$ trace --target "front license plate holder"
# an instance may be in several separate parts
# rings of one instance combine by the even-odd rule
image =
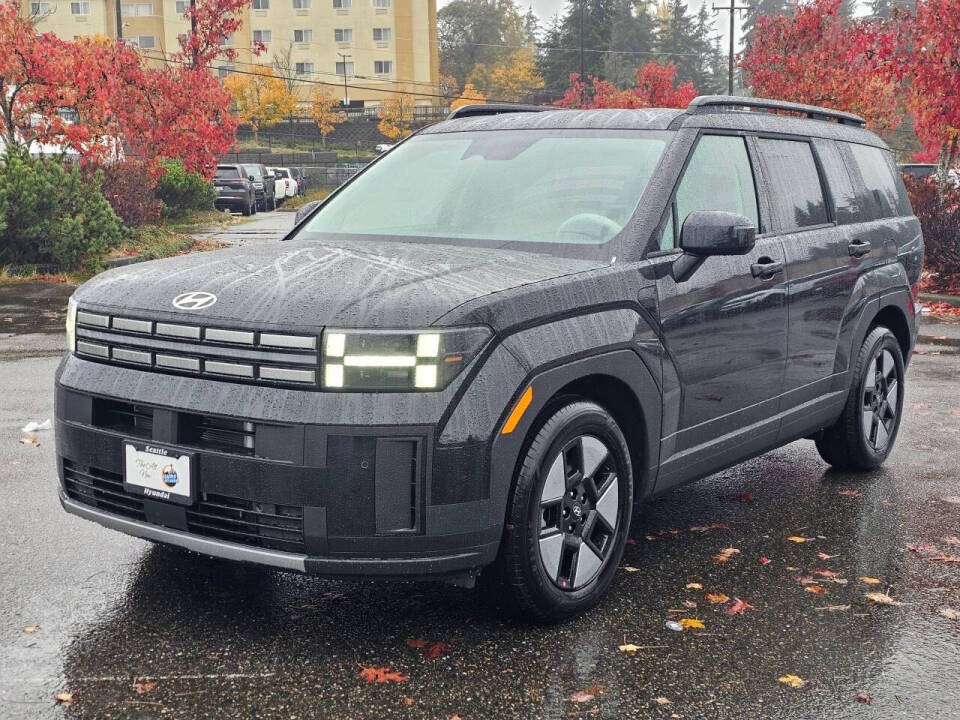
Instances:
[[[152,443],[124,442],[124,475],[123,484],[125,491],[151,499],[183,505],[192,505],[196,497],[197,476],[195,455],[178,449]]]

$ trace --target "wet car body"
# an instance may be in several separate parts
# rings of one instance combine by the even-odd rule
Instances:
[[[919,223],[892,195],[890,217],[866,218],[854,205],[848,144],[886,151],[880,139],[848,120],[839,123],[738,111],[708,100],[684,110],[548,112],[462,115],[427,129],[420,135],[497,132],[661,133],[666,147],[628,222],[604,247],[574,247],[557,256],[506,243],[468,247],[394,237],[351,239],[303,231],[344,188],[333,194],[281,244],[198,254],[106,272],[77,291],[76,352],[65,357],[57,376],[57,442],[62,502],[68,511],[122,531],[215,555],[317,574],[362,577],[431,577],[467,584],[501,552],[514,477],[534,431],[557,398],[573,394],[608,408],[628,439],[634,503],[799,438],[813,436],[836,421],[849,397],[853,357],[877,322],[888,323],[908,360],[916,335],[915,289],[923,259]],[[488,335],[449,384],[430,392],[336,392],[323,387],[323,337],[330,328],[365,328],[383,332],[406,328],[483,328]],[[677,201],[704,138],[740,143],[754,177],[759,224],[755,245],[742,254],[693,256],[681,248]],[[187,504],[131,495],[125,490],[123,453],[131,439],[185,453],[199,485]],[[802,143],[822,184],[822,203],[787,217],[785,180],[774,177],[775,163],[795,151],[776,142]],[[170,302],[192,292],[216,298],[197,310],[176,309]]]

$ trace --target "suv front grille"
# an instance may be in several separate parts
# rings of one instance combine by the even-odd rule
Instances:
[[[203,494],[196,506],[185,508],[188,531],[192,534],[247,545],[290,552],[304,552],[303,507],[262,503],[215,494]],[[112,514],[146,522],[143,497],[124,491],[122,475],[98,468],[82,466],[64,459],[64,483],[67,496],[74,501]]]
[[[76,328],[76,353],[85,359],[166,373],[182,374],[261,384],[316,387],[319,362],[316,336],[180,324],[78,311]]]

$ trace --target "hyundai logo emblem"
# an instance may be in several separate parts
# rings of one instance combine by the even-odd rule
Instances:
[[[173,299],[172,303],[176,308],[184,310],[199,310],[207,308],[211,306],[217,302],[217,296],[209,292],[197,291],[184,293],[179,295]]]

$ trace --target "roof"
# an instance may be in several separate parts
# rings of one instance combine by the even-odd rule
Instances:
[[[754,98],[719,96],[699,96],[685,110],[660,108],[575,110],[530,106],[513,107],[501,105],[466,107],[451,114],[450,118],[421,130],[424,135],[465,131],[575,129],[673,130],[684,128],[724,129],[812,136],[886,147],[882,140],[862,126],[863,120],[857,116],[825,108]],[[802,117],[774,113],[785,111],[806,115]]]

